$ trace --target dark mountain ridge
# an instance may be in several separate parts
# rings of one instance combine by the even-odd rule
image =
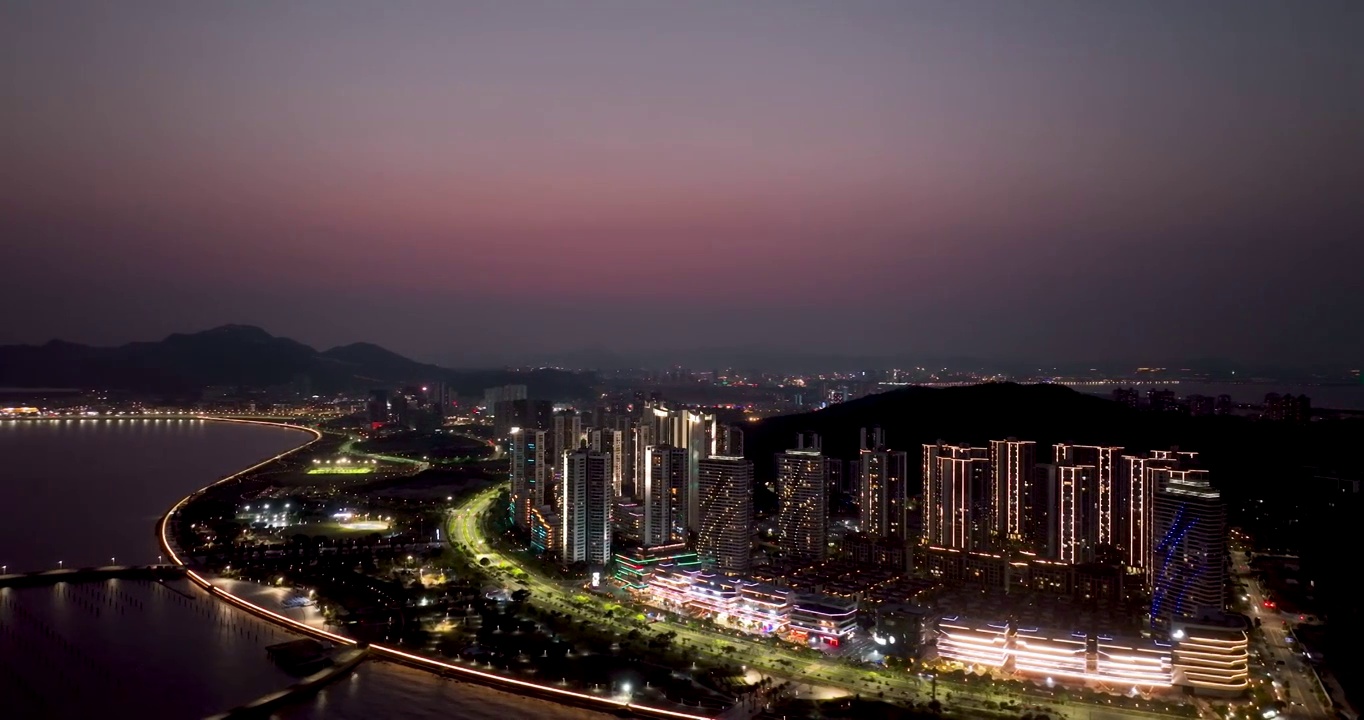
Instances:
[[[477,395],[486,387],[507,383],[526,384],[534,396],[557,400],[584,397],[593,382],[592,376],[549,370],[522,373],[502,370],[458,371],[422,363],[369,343],[354,343],[320,352],[295,340],[274,336],[258,326],[226,325],[196,333],[174,333],[159,341],[130,343],[114,347],[97,347],[56,340],[40,345],[0,345],[0,387],[60,387],[172,394],[192,394],[210,386],[269,387],[293,384],[306,386],[316,393],[363,390],[373,386],[445,382],[462,395]]]

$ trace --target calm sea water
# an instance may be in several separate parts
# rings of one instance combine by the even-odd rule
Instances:
[[[260,426],[187,419],[163,420],[90,420],[18,421],[0,422],[0,560],[11,572],[55,568],[60,561],[66,567],[105,565],[115,558],[118,564],[149,564],[157,561],[156,520],[176,501],[209,482],[304,442],[309,436],[301,432]]]
[[[149,718],[198,718],[224,711],[296,681],[266,659],[264,646],[297,637],[210,598],[187,583],[116,581],[0,591],[0,717],[86,718],[110,715]],[[45,569],[64,559],[67,566],[152,562],[156,560],[154,526],[161,513],[181,497],[215,479],[306,441],[306,435],[273,428],[189,420],[0,422],[0,560],[13,570]],[[281,709],[275,717],[296,719],[401,717],[517,718],[584,720],[602,715],[451,680],[389,663],[369,662],[312,698]]]

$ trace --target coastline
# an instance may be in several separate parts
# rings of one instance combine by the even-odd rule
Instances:
[[[225,590],[213,583],[211,579],[190,568],[169,535],[169,524],[173,516],[196,498],[215,486],[229,482],[267,466],[311,446],[323,437],[321,432],[313,428],[282,422],[196,415],[192,419],[262,425],[304,431],[314,435],[307,442],[204,486],[174,504],[157,522],[158,542],[170,563],[185,568],[186,577],[208,594],[260,618],[295,632],[352,647],[360,645],[354,639],[303,623],[270,610]],[[500,690],[562,704],[618,714],[624,712],[642,716],[688,720],[711,720],[710,716],[690,714],[632,703],[626,700],[588,694],[482,671],[414,654],[390,646],[371,644],[369,648],[371,655],[455,679],[463,679]]]

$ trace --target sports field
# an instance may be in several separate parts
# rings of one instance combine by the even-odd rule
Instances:
[[[281,531],[284,538],[296,534],[302,534],[310,536],[323,536],[335,538],[340,538],[373,533],[385,533],[391,530],[390,522],[380,520],[367,520],[358,518],[347,522],[329,521],[291,526]]]
[[[374,472],[374,466],[350,465],[318,465],[308,469],[306,474],[313,475],[353,475],[368,474]]]

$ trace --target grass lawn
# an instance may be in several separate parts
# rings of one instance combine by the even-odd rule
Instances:
[[[355,475],[368,474],[374,472],[375,468],[372,466],[359,466],[332,465],[328,466],[318,466],[312,467],[307,470],[307,474],[312,475]]]

